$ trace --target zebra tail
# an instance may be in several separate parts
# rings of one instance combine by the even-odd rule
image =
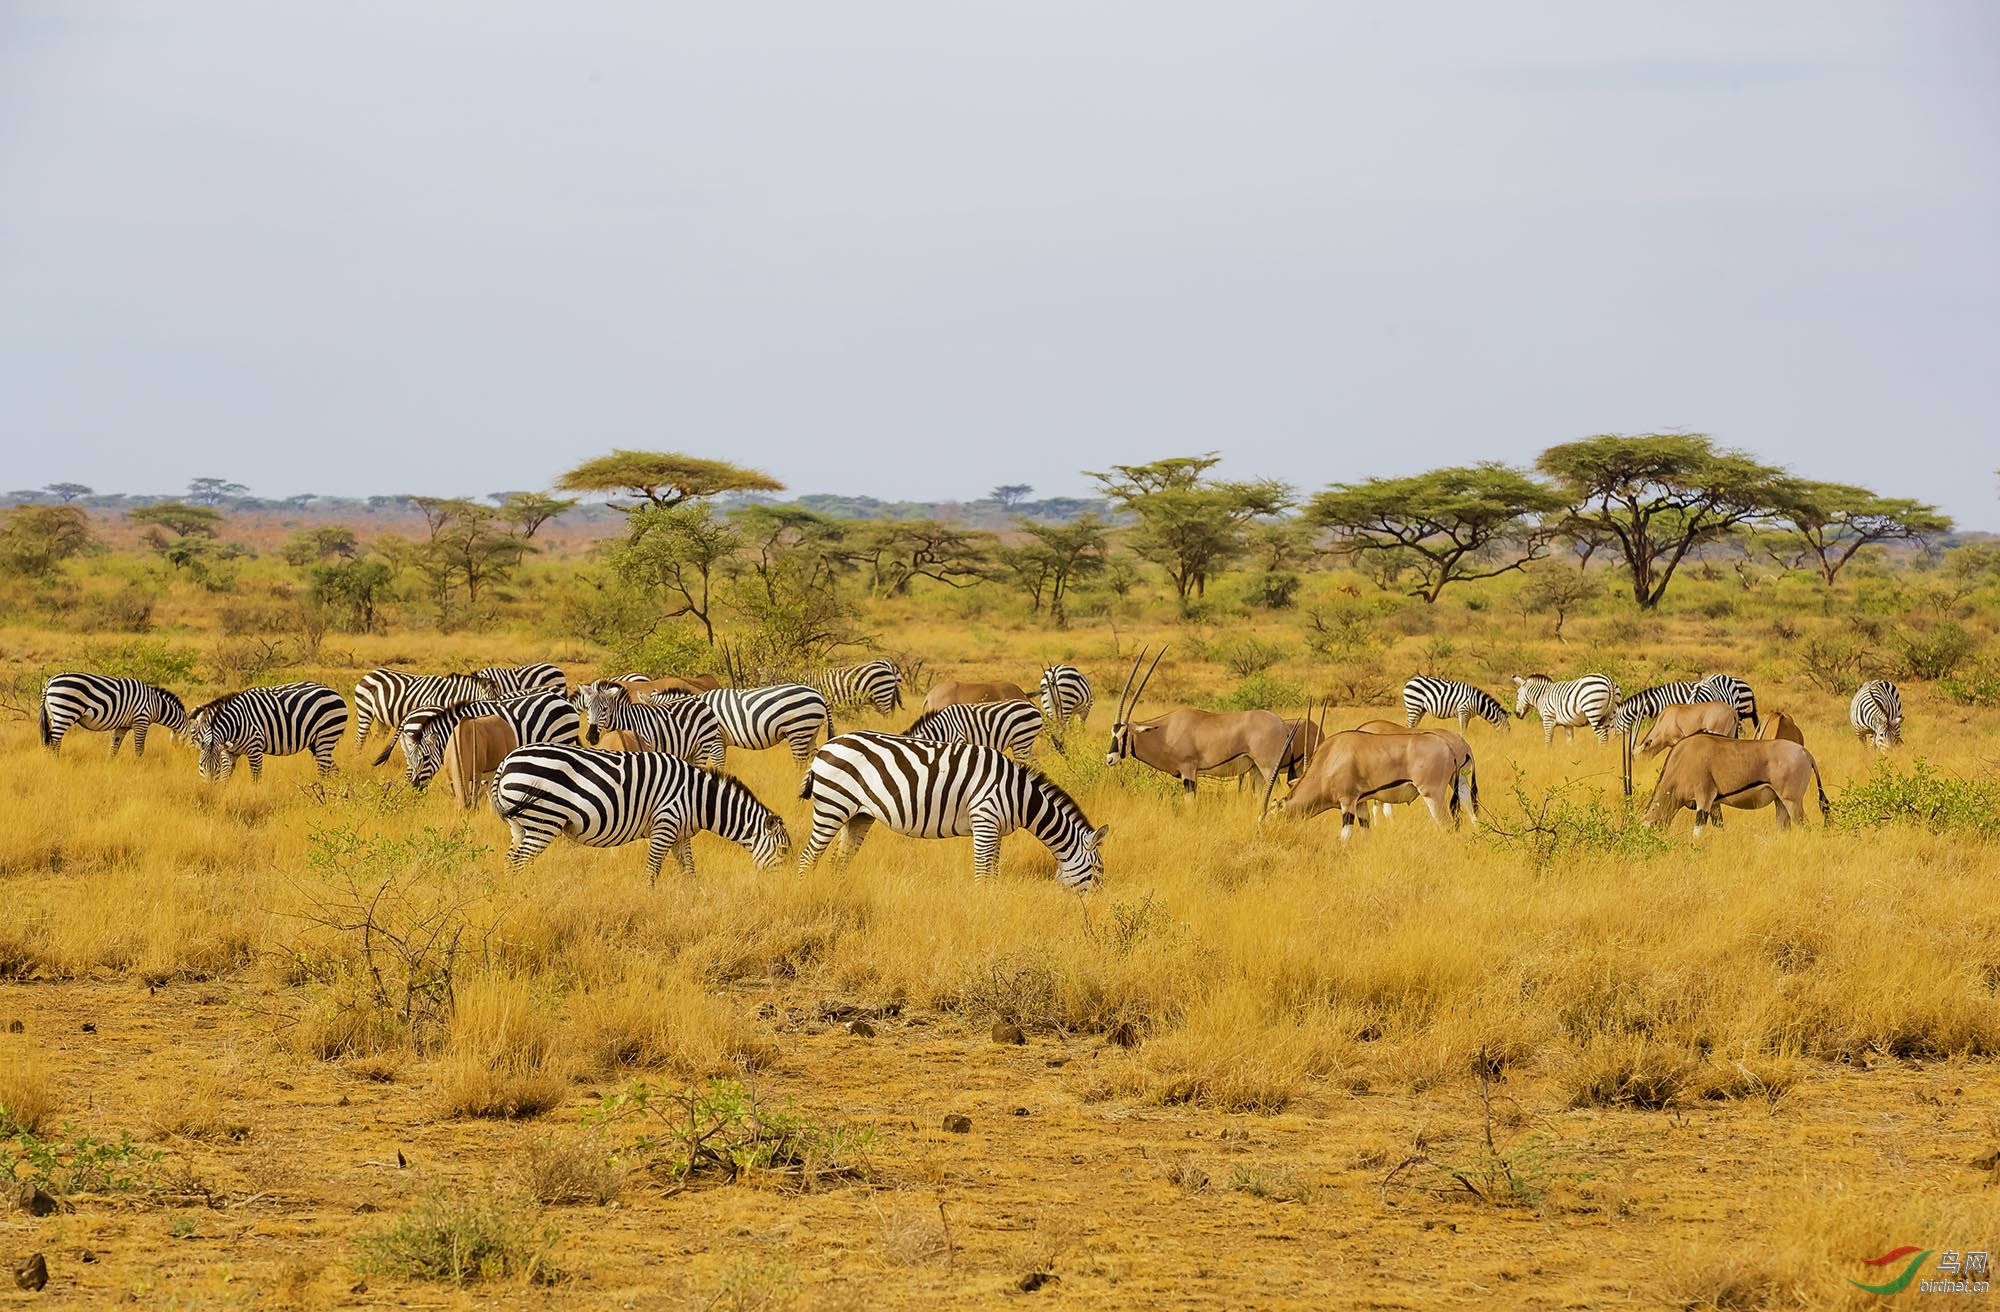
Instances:
[[[39,708],[38,728],[40,744],[45,747],[50,745],[52,741],[52,728],[49,717],[46,697]]]
[[[500,788],[500,779],[497,774],[490,788],[491,798],[497,815],[502,819],[510,820],[518,816],[536,801],[551,800],[550,795],[544,791],[525,784],[521,786],[522,796],[511,808],[503,804]]]
[[[803,800],[810,800],[813,796],[813,777],[809,769],[802,779],[798,797]]]
[[[380,766],[388,760],[395,746],[397,738],[397,734],[391,733],[385,742],[381,752],[371,763],[376,766]]]

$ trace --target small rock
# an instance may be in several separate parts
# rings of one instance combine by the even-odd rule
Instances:
[[[991,1033],[992,1041],[999,1044],[1021,1045],[1027,1042],[1025,1031],[1018,1024],[1003,1021],[994,1023]]]
[[[1107,1035],[1107,1039],[1111,1044],[1124,1048],[1131,1048],[1137,1046],[1141,1040],[1138,1028],[1129,1021],[1119,1023],[1111,1029]]]
[[[14,1271],[14,1279],[19,1288],[26,1291],[35,1292],[42,1290],[48,1282],[48,1270],[44,1256],[38,1252],[16,1264]]]
[[[947,1132],[957,1134],[965,1134],[970,1132],[972,1123],[969,1117],[961,1114],[948,1114],[943,1118],[942,1127]]]
[[[8,1021],[7,1028],[9,1033],[17,1034],[25,1032],[25,1024],[20,1018],[13,1018]]]
[[[16,1206],[21,1210],[26,1211],[35,1216],[46,1216],[58,1210],[59,1205],[57,1200],[40,1187],[30,1182],[22,1182],[15,1189]]]
[[[88,1034],[97,1032],[97,1028],[94,1022],[84,1022],[81,1027],[81,1031]]]
[[[76,1251],[75,1258],[81,1264],[94,1264],[98,1259],[93,1250],[85,1248]]]
[[[1060,1278],[1051,1272],[1036,1270],[1024,1274],[1017,1283],[1017,1288],[1022,1292],[1034,1292],[1047,1286],[1060,1283]]]
[[[1028,1117],[1032,1114],[1029,1108],[1023,1106],[1013,1109],[1012,1115],[1016,1117]]]
[[[857,1019],[848,1023],[846,1027],[848,1033],[852,1036],[860,1038],[871,1038],[875,1036],[876,1032],[873,1026],[863,1019]]]

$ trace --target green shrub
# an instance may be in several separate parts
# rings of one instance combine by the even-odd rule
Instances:
[[[1263,709],[1284,713],[1303,709],[1310,694],[1306,686],[1271,676],[1267,673],[1255,673],[1243,679],[1232,693],[1209,699],[1208,708],[1217,711],[1235,711]]]
[[[96,672],[135,679],[165,687],[185,685],[193,680],[201,656],[193,649],[171,645],[159,639],[136,639],[131,641],[99,648],[92,655]]]
[[[1953,676],[1971,655],[1976,646],[1976,639],[1959,624],[1946,620],[1920,630],[1899,632],[1895,638],[1895,657],[1893,671],[1897,677],[1930,680],[1939,680]]]
[[[1254,576],[1249,585],[1248,596],[1253,605],[1270,610],[1288,609],[1294,606],[1302,581],[1298,574],[1290,571],[1273,571]]]
[[[0,1181],[33,1183],[53,1195],[119,1193],[147,1188],[164,1154],[135,1144],[130,1131],[121,1132],[117,1141],[102,1139],[65,1121],[56,1134],[45,1139],[21,1125],[4,1107],[0,1107],[0,1128],[7,1136],[0,1139]]]
[[[1864,829],[1911,823],[1932,832],[2000,839],[2000,782],[1983,779],[1969,779],[1938,773],[1920,756],[1907,772],[1898,770],[1892,762],[1882,759],[1867,779],[1844,790],[1832,814],[1836,824],[1849,829]]]
[[[1671,845],[1664,829],[1642,822],[1637,797],[1612,805],[1599,790],[1572,784],[1546,791],[1536,800],[1517,781],[1510,810],[1485,812],[1483,838],[1504,850],[1524,852],[1536,865],[1547,865],[1566,853],[1601,852],[1629,861],[1645,859],[1666,851]]]
[[[729,1184],[748,1171],[771,1173],[806,1191],[825,1180],[865,1177],[869,1170],[865,1154],[874,1142],[873,1130],[824,1125],[796,1112],[774,1110],[736,1080],[715,1077],[702,1087],[666,1091],[639,1080],[620,1093],[604,1095],[599,1107],[585,1116],[588,1125],[607,1133],[622,1128],[635,1132],[620,1151],[622,1159],[679,1187],[700,1179]]]
[[[1987,707],[2000,706],[2000,662],[1988,661],[1975,666],[1964,674],[1952,676],[1939,681],[1938,690],[1956,704]]]
[[[560,1231],[553,1225],[542,1225],[537,1211],[505,1194],[441,1187],[382,1229],[360,1238],[364,1270],[405,1279],[462,1285],[478,1281],[520,1278],[536,1284],[550,1284],[561,1277],[551,1255]]]

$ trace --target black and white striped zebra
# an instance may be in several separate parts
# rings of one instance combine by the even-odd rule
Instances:
[[[813,747],[822,731],[831,739],[833,733],[831,713],[824,696],[815,689],[794,683],[747,688],[726,688],[698,694],[697,699],[707,704],[722,721],[730,745],[758,751],[787,742],[794,760],[802,764],[812,755]]]
[[[364,749],[371,731],[378,727],[385,729],[393,741],[405,719],[417,711],[501,696],[494,684],[480,675],[461,674],[421,675],[388,668],[378,668],[363,676],[354,687],[357,750]]]
[[[285,685],[247,689],[224,696],[189,712],[189,736],[200,751],[199,772],[204,779],[226,779],[233,771],[237,757],[247,757],[253,780],[260,778],[263,758],[310,752],[322,776],[334,771],[333,752],[350,719],[347,706],[338,691],[317,682],[299,682]]]
[[[73,729],[111,732],[110,754],[115,756],[128,733],[133,737],[135,756],[143,757],[149,727],[157,723],[178,737],[187,731],[188,715],[182,700],[172,692],[135,679],[84,672],[69,672],[52,677],[43,688],[39,718],[40,743],[59,754],[62,738]]]
[[[924,713],[904,731],[904,735],[939,742],[963,742],[1000,751],[1023,764],[1031,762],[1035,743],[1044,724],[1042,712],[1030,702],[1012,701],[958,704],[937,708]]]
[[[1441,719],[1456,719],[1461,736],[1467,729],[1471,718],[1476,716],[1487,720],[1504,729],[1511,729],[1511,722],[1501,702],[1476,686],[1433,676],[1417,675],[1406,681],[1402,695],[1408,728],[1415,729],[1425,715]]]
[[[1641,690],[1619,701],[1614,712],[1613,727],[1621,733],[1629,732],[1645,721],[1657,719],[1667,706],[1690,705],[1706,699],[1701,695],[1699,684],[1687,681],[1674,681]]]
[[[502,760],[491,789],[492,805],[510,829],[509,868],[517,871],[545,850],[556,835],[565,833],[586,846],[610,847],[647,839],[649,877],[656,881],[666,855],[671,851],[684,874],[693,875],[692,833],[706,829],[747,848],[760,869],[776,865],[791,847],[783,821],[733,777],[692,765],[668,754],[599,751],[577,747],[534,746],[517,749]]]
[[[580,686],[577,698],[583,712],[586,743],[595,744],[602,732],[622,730],[635,734],[648,751],[664,752],[683,760],[712,769],[723,768],[728,734],[713,708],[699,698],[685,695],[640,703],[631,702],[622,685],[607,681]]]
[[[565,692],[567,688],[566,676],[559,667],[548,663],[532,663],[518,666],[501,666],[487,667],[474,672],[473,677],[485,680],[493,689],[492,696],[503,698],[537,692]]]
[[[1761,728],[1754,691],[1747,682],[1734,676],[1725,674],[1709,674],[1697,684],[1695,702],[1711,701],[1729,703],[1735,710],[1739,721],[1747,721],[1754,731]]]
[[[1062,751],[1071,718],[1075,719],[1080,729],[1087,727],[1087,719],[1094,705],[1094,696],[1087,678],[1074,665],[1058,664],[1044,669],[1038,688],[1037,698],[1042,712],[1049,720],[1052,741],[1058,751]]]
[[[877,658],[856,665],[825,669],[807,679],[806,684],[822,694],[830,709],[845,710],[871,703],[880,714],[888,715],[902,706],[903,673],[894,661]]]
[[[1525,718],[1531,706],[1539,712],[1545,731],[1545,743],[1552,743],[1554,730],[1559,725],[1566,727],[1568,740],[1573,742],[1575,727],[1586,725],[1593,729],[1600,743],[1608,743],[1618,691],[1615,683],[1607,676],[1592,674],[1571,681],[1557,682],[1546,675],[1538,673],[1526,677],[1516,676],[1517,692],[1516,718]]]
[[[1900,744],[1903,718],[1899,692],[1895,684],[1885,679],[1875,679],[1864,683],[1850,703],[1850,722],[1862,742],[1871,740],[1876,748],[1883,751]]]
[[[1001,839],[1014,829],[1025,829],[1042,841],[1057,859],[1057,878],[1068,887],[1094,887],[1102,878],[1101,847],[1109,826],[1092,828],[1078,804],[1055,783],[992,749],[960,743],[940,743],[884,733],[856,732],[833,738],[815,753],[799,794],[813,803],[813,830],[800,856],[800,871],[810,868],[838,834],[841,840],[835,859],[844,864],[856,851],[877,821],[906,836],[925,838],[972,837],[975,878],[985,879],[997,868]]]
[[[405,719],[394,742],[386,745],[374,764],[382,765],[396,745],[402,746],[407,780],[417,789],[426,788],[442,768],[445,750],[453,730],[463,721],[481,716],[497,716],[507,721],[513,729],[517,746],[542,745],[575,745],[581,741],[581,720],[575,706],[559,693],[541,692],[518,697],[458,703],[448,707],[422,709]]]

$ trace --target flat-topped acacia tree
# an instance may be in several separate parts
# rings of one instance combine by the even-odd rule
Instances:
[[[556,490],[632,498],[632,504],[610,503],[628,512],[644,505],[668,510],[687,502],[736,491],[784,491],[784,484],[765,473],[726,462],[673,452],[647,452],[619,449],[573,468],[555,481]]]

